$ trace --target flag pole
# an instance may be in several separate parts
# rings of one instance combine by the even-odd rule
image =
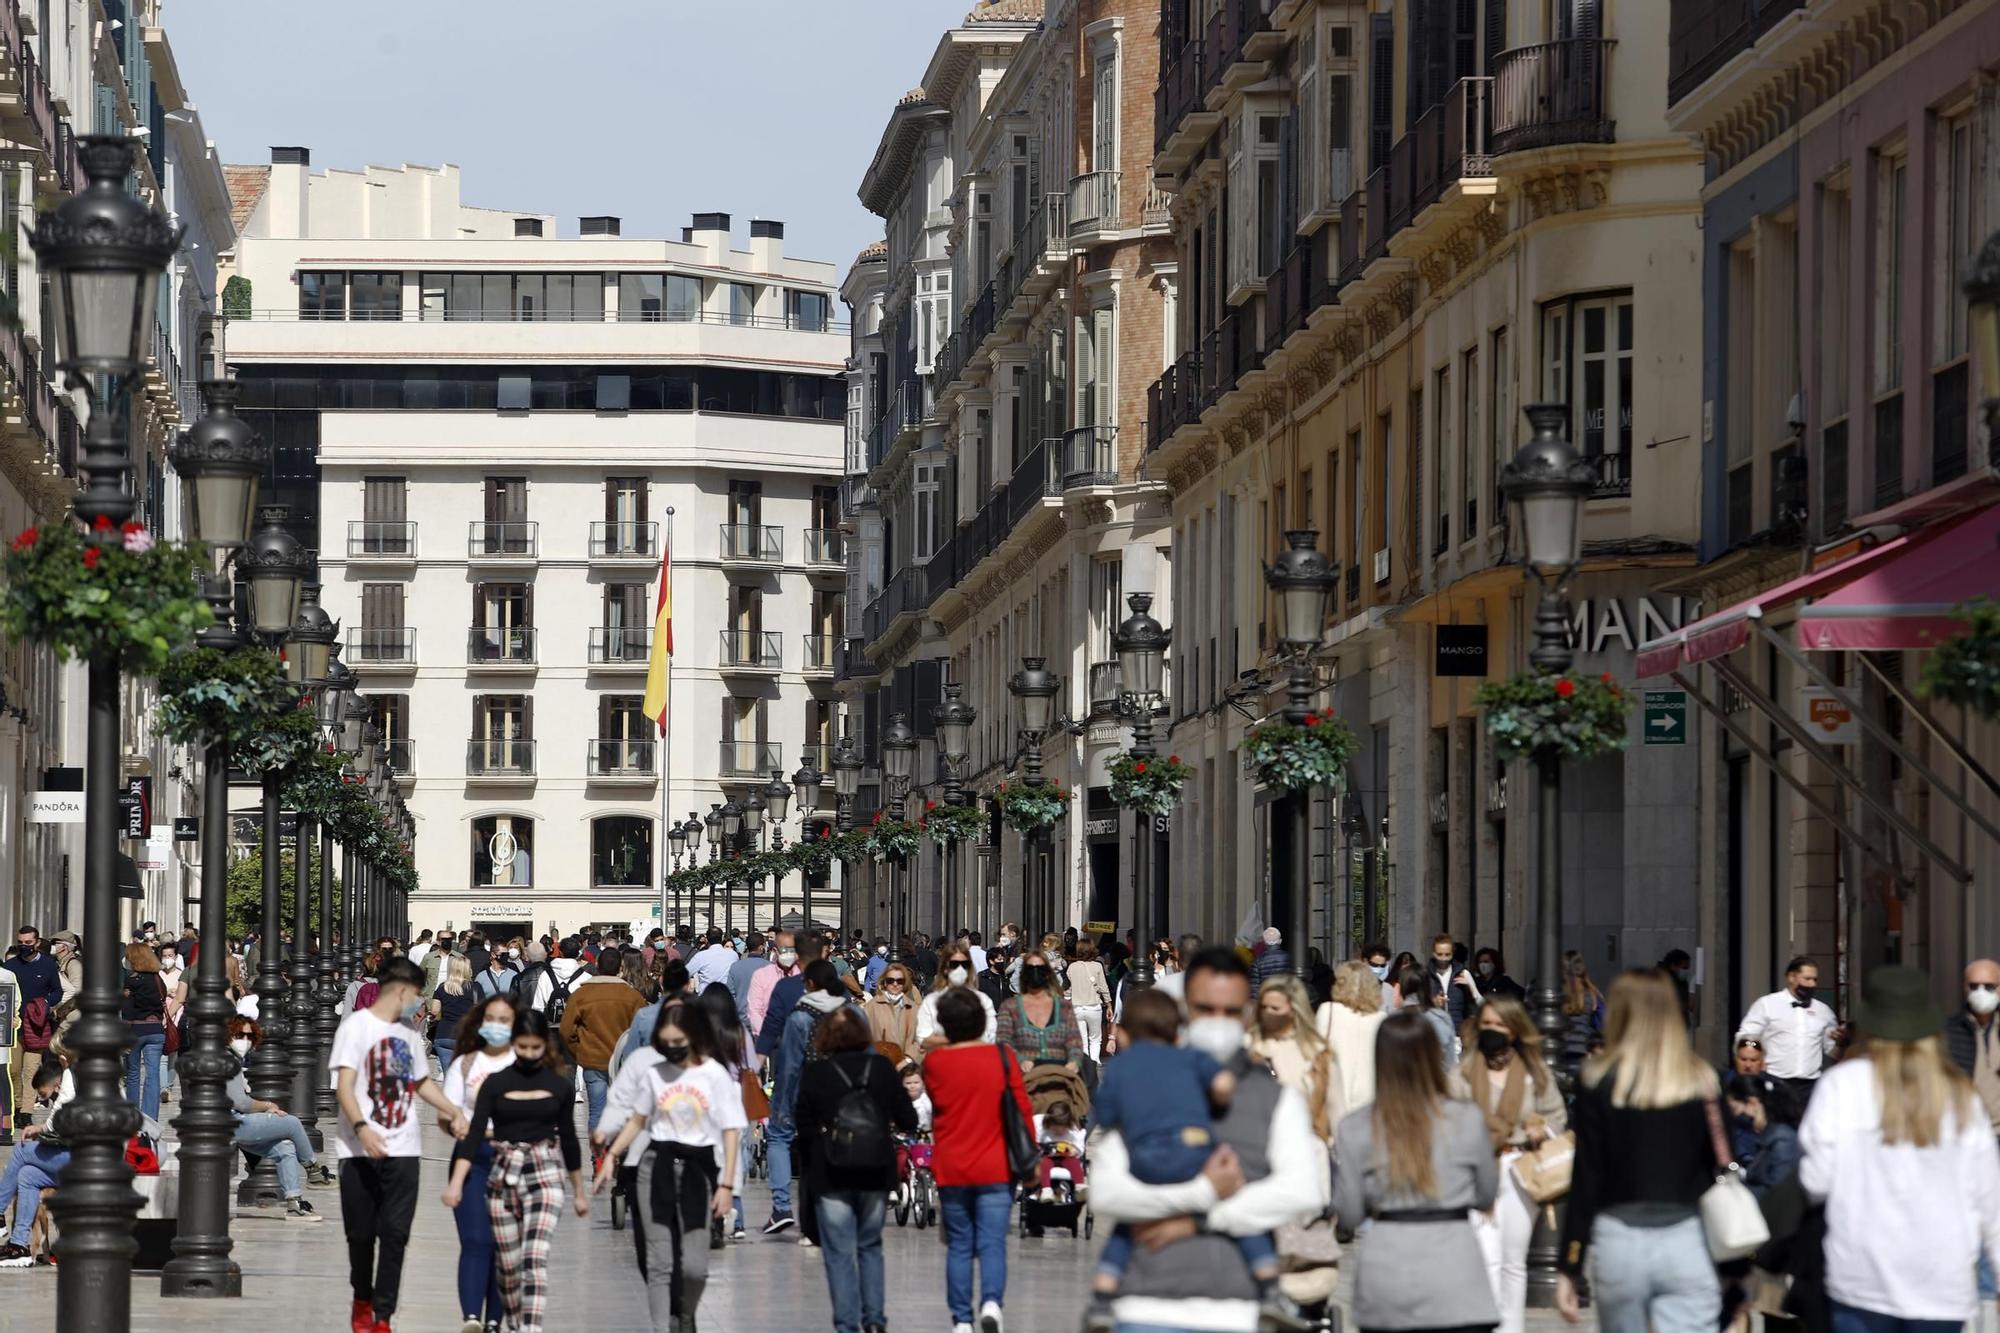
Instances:
[[[672,763],[670,718],[673,695],[671,688],[672,658],[670,653],[666,661],[667,690],[666,709],[659,721],[662,770],[660,820],[654,844],[654,856],[659,876],[659,928],[671,938],[675,925],[669,914],[668,863],[667,849],[672,807]],[[663,550],[666,554],[662,570],[663,592],[671,602],[671,549],[674,508],[668,505],[664,511],[666,532]]]

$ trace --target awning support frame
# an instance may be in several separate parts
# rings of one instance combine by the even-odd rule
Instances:
[[[1945,746],[1976,780],[1996,797],[2000,797],[2000,782],[1952,735],[1940,724],[1926,707],[1898,682],[1891,679],[1866,651],[1854,651],[1854,657],[1940,743]]]
[[[1901,884],[1909,881],[1907,873],[1863,835],[1852,827],[1836,807],[1814,791],[1757,741],[1718,704],[1708,698],[1678,670],[1669,675],[1706,712],[1753,757],[1789,786],[1812,810],[1834,827],[1849,844],[1859,849],[1865,857],[1887,872]]]
[[[1932,791],[1955,807],[1971,822],[2000,845],[2000,826],[1975,809],[1939,774],[1889,731],[1883,723],[1869,715],[1846,690],[1838,686],[1815,665],[1806,654],[1759,616],[1754,619],[1759,634],[1782,653],[1815,684],[1829,692],[1849,709],[1852,715],[1867,732],[1906,763],[1928,783]]]
[[[1815,758],[1868,809],[1907,837],[1954,880],[1961,884],[1971,883],[1972,875],[1891,804],[1880,799],[1834,755],[1818,742],[1796,718],[1780,707],[1723,658],[1715,658],[1708,663],[1722,680],[1756,706],[1808,754]]]

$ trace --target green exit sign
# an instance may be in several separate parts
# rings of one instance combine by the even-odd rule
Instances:
[[[1686,692],[1678,689],[1645,690],[1643,695],[1642,724],[1645,745],[1685,745],[1687,736],[1688,704]]]

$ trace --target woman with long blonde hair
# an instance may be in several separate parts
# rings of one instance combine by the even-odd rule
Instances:
[[[478,998],[472,984],[470,961],[466,955],[454,952],[447,959],[439,985],[435,989],[426,1006],[432,1023],[432,1042],[441,1076],[449,1069],[457,1050],[457,1033],[464,1018]]]
[[[1312,1022],[1311,998],[1303,982],[1293,974],[1268,977],[1258,991],[1256,1028],[1249,1045],[1252,1055],[1270,1066],[1282,1085],[1298,1090],[1307,1102],[1315,1134],[1328,1146],[1346,1109],[1333,1051]]]
[[[1712,1333],[1721,1319],[1721,1294],[1700,1216],[1699,1201],[1716,1177],[1721,1126],[1716,1075],[1690,1044],[1677,993],[1666,973],[1649,969],[1625,972],[1611,984],[1603,1054],[1585,1064],[1570,1114],[1576,1138],[1573,1180],[1559,1258],[1557,1309],[1572,1323],[1581,1317],[1577,1286],[1587,1256],[1593,1260],[1591,1282],[1600,1327],[1611,1331],[1652,1327],[1655,1333]]]
[[[1564,951],[1562,973],[1562,1010],[1564,1017],[1563,1037],[1565,1056],[1572,1066],[1579,1065],[1585,1058],[1592,1039],[1603,1032],[1606,1020],[1606,999],[1589,975],[1587,964],[1581,953],[1575,950]]]
[[[1484,1259],[1468,1219],[1469,1211],[1490,1208],[1495,1198],[1496,1166],[1479,1109],[1449,1096],[1437,1034],[1425,1015],[1405,1009],[1380,1024],[1375,1057],[1376,1095],[1371,1107],[1349,1113],[1339,1124],[1334,1202],[1342,1226],[1356,1230],[1373,1221],[1360,1238],[1353,1306],[1354,1323],[1363,1330],[1493,1328],[1499,1318],[1490,1286],[1483,1279]]]
[[[1971,1081],[1945,1057],[1941,1044],[1942,1016],[1931,1001],[1928,977],[1914,967],[1884,966],[1865,975],[1853,1019],[1863,1038],[1862,1050],[1821,1075],[1798,1133],[1804,1153],[1799,1179],[1810,1197],[1825,1201],[1825,1281],[1835,1329],[1951,1327],[1977,1319],[1981,1308],[1973,1269],[1981,1254],[2000,1266],[2000,1156],[1990,1121]]]
[[[1386,1016],[1381,1006],[1385,986],[1370,965],[1362,959],[1350,959],[1335,970],[1329,1001],[1318,1008],[1315,1025],[1332,1051],[1342,1087],[1344,1108],[1350,1112],[1370,1104],[1374,1098],[1374,1055],[1376,1035]]]
[[[1533,1234],[1536,1206],[1522,1190],[1512,1170],[1522,1155],[1563,1131],[1568,1121],[1562,1090],[1541,1055],[1539,1032],[1521,1002],[1510,995],[1487,995],[1463,1027],[1463,1059],[1447,1076],[1453,1095],[1468,1100],[1481,1110],[1497,1161],[1498,1183],[1494,1210],[1473,1218],[1501,1315],[1500,1333],[1521,1333],[1525,1323],[1526,1253]]]

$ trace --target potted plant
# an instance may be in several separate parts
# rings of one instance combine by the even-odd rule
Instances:
[[[1587,759],[1628,746],[1627,721],[1631,700],[1608,672],[1592,677],[1572,671],[1559,674],[1535,670],[1479,686],[1474,700],[1486,712],[1486,728],[1502,763],[1545,753],[1569,759]]]
[[[1019,782],[1000,784],[995,793],[1003,822],[1017,831],[1026,834],[1038,833],[1052,826],[1066,815],[1071,794],[1069,789],[1061,784],[1046,782],[1036,785]]]
[[[0,596],[0,627],[15,636],[51,647],[61,659],[86,658],[108,651],[125,673],[153,677],[165,667],[171,653],[213,622],[211,610],[199,594],[200,547],[160,542],[137,521],[114,529],[109,519],[100,517],[89,534],[68,522],[28,528],[15,538],[4,560],[6,586]]]
[[[1179,800],[1180,792],[1193,774],[1193,768],[1185,764],[1175,755],[1140,758],[1128,752],[1120,756],[1109,768],[1111,798],[1117,805],[1154,816],[1167,815]]]
[[[1322,785],[1339,789],[1344,786],[1347,762],[1354,744],[1352,733],[1330,708],[1310,713],[1300,726],[1277,719],[1264,721],[1245,739],[1249,760],[1264,782],[1290,791]]]
[[[927,801],[924,813],[919,817],[918,826],[938,847],[947,848],[962,842],[976,842],[984,833],[987,821],[985,813],[975,804],[956,804]]]

